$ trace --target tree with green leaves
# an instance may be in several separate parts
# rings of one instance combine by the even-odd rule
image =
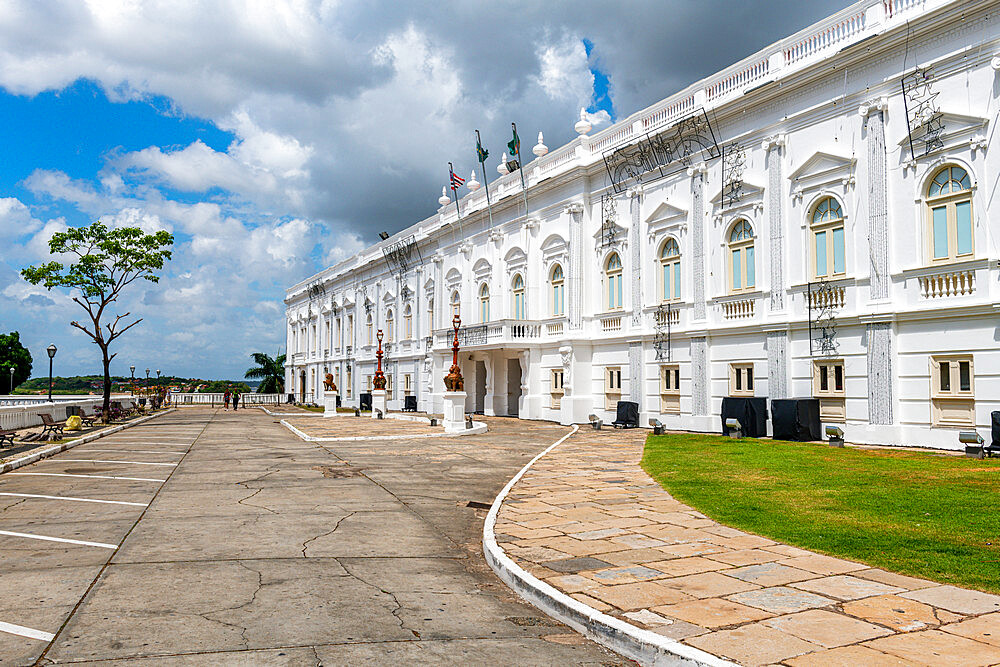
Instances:
[[[0,334],[0,387],[13,393],[13,389],[30,378],[33,360],[31,354],[20,342],[19,333],[15,331],[7,335]]]
[[[248,369],[245,374],[245,378],[261,380],[256,393],[284,393],[284,376],[285,372],[284,365],[286,356],[280,353],[273,359],[266,354],[257,352],[250,355],[257,366]]]
[[[74,320],[70,324],[84,332],[101,349],[104,375],[102,416],[109,415],[111,387],[110,363],[118,353],[110,353],[110,344],[124,333],[141,322],[142,318],[126,323],[122,322],[131,316],[130,312],[111,314],[113,305],[129,285],[140,279],[155,283],[160,279],[157,273],[171,257],[170,247],[174,241],[173,236],[164,230],[149,235],[139,228],[125,227],[111,230],[98,220],[89,226],[72,228],[53,235],[49,242],[50,255],[72,257],[71,263],[66,266],[56,261],[26,268],[20,273],[32,285],[42,284],[45,288],[64,287],[71,291],[73,301],[85,309],[90,321],[83,324]]]

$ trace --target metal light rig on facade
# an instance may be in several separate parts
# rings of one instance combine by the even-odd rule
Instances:
[[[672,350],[671,347],[671,317],[674,312],[670,304],[660,304],[654,314],[654,341],[653,346],[656,353],[656,361],[671,361]]]

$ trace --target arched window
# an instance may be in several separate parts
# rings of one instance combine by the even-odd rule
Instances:
[[[564,298],[564,274],[561,265],[557,264],[552,268],[550,281],[551,283],[552,305],[552,316],[563,316],[565,307]]]
[[[460,309],[461,301],[459,292],[460,291],[456,290],[452,292],[451,298],[452,316],[461,316]],[[451,325],[450,321],[448,324]]]
[[[811,219],[811,224],[813,243],[814,277],[819,278],[827,278],[845,273],[845,232],[843,214],[840,203],[834,197],[826,197],[815,206]]]
[[[386,342],[393,342],[394,338],[394,318],[392,309],[389,309],[386,314]]]
[[[928,208],[930,251],[930,258],[932,262],[948,261],[973,256],[973,235],[971,197],[972,193],[970,176],[963,168],[956,166],[946,166],[937,172],[928,188],[926,204]]]
[[[373,345],[373,320],[371,314],[368,314],[366,323],[367,339],[367,345]]]
[[[605,268],[605,273],[607,288],[607,304],[608,310],[614,310],[623,308],[622,269],[622,263],[618,253],[612,253],[606,261]]]
[[[515,320],[522,320],[526,319],[525,286],[523,278],[520,274],[516,274],[512,282],[513,302],[513,315]]]
[[[734,225],[730,234],[728,243],[730,258],[730,291],[735,293],[755,289],[755,250],[753,229],[749,222],[741,219]]]
[[[679,245],[675,239],[671,238],[664,243],[660,256],[662,283],[662,301],[672,301],[680,299],[681,274],[681,261]]]
[[[479,290],[480,314],[481,322],[486,323],[490,321],[490,293],[488,284],[483,283]]]
[[[412,315],[412,307],[407,303],[404,310],[404,339],[409,340],[413,338]]]

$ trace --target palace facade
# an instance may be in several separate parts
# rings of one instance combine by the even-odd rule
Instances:
[[[466,411],[581,424],[593,413],[610,423],[618,400],[637,401],[642,425],[657,417],[669,428],[719,432],[721,401],[726,396],[818,397],[824,422],[842,425],[847,441],[958,448],[957,431],[989,428],[991,411],[1000,410],[1000,148],[995,125],[1000,107],[1000,0],[864,0],[598,132],[579,122],[577,139],[525,164],[526,198],[517,171],[491,181],[492,225],[483,188],[462,197],[460,220],[453,203],[378,244],[287,289],[287,387],[302,401],[315,401],[326,372],[332,373],[345,405],[355,406],[374,375],[377,330],[383,330],[389,409],[401,409],[406,396],[415,396],[420,411],[439,412],[451,357],[452,318],[460,316],[460,360],[468,394]]]

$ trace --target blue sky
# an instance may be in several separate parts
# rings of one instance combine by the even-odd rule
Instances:
[[[95,373],[100,368],[97,348],[67,323],[83,315],[66,294],[30,286],[19,277],[21,267],[47,260],[47,240],[57,231],[99,219],[110,225],[169,230],[177,238],[173,257],[158,284],[137,284],[115,307],[145,320],[120,340],[112,372],[126,375],[129,364],[187,376],[240,377],[252,352],[284,349],[284,288],[372,243],[380,230],[395,231],[433,214],[450,160],[463,177],[475,168],[475,128],[497,159],[514,120],[525,139],[542,130],[551,149],[570,140],[582,107],[590,113],[596,128],[646,106],[841,7],[831,0],[748,3],[637,0],[626,13],[613,3],[579,2],[570,13],[559,3],[465,3],[457,10],[437,4],[349,0],[332,4],[313,0],[248,4],[190,0],[171,3],[80,3],[75,0],[7,0],[0,9],[0,146],[0,331],[18,330],[36,359],[36,373],[44,373],[45,346],[58,344],[57,374]]]

